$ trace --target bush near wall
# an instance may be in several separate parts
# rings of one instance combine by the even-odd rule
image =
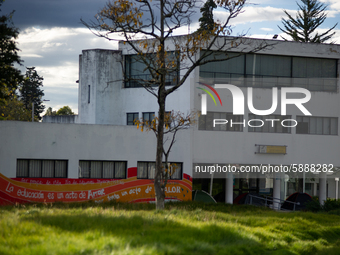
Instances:
[[[318,197],[313,197],[313,200],[307,204],[307,211],[316,212],[322,212],[320,211],[328,212],[334,214],[340,215],[340,200],[332,199],[328,198],[324,203],[323,205],[320,205]]]

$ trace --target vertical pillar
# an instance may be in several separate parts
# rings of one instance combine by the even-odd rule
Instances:
[[[335,199],[338,199],[339,197],[339,177],[336,177],[335,180],[335,190],[336,194],[335,195]]]
[[[324,172],[320,173],[319,178],[319,201],[321,205],[323,205],[325,200],[326,200],[327,196],[326,198],[326,191],[327,187],[326,182],[326,173],[322,173]]]
[[[274,198],[273,205],[273,209],[277,210],[280,209],[280,189],[281,183],[280,176],[279,174],[275,174],[273,182],[273,200]]]
[[[226,180],[225,199],[225,203],[228,204],[233,204],[233,175],[232,173],[228,173],[227,176]]]
[[[313,196],[317,196],[317,183],[313,183]]]

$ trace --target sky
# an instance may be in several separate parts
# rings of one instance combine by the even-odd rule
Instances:
[[[106,4],[108,0],[5,0],[1,7],[0,15],[7,14],[15,10],[13,17],[14,26],[19,29],[18,46],[20,50],[19,55],[24,62],[20,69],[25,73],[25,67],[36,67],[38,74],[44,78],[43,88],[45,95],[42,99],[50,101],[44,102],[46,109],[51,106],[55,111],[67,104],[76,114],[78,110],[78,86],[76,82],[79,78],[78,71],[78,60],[82,50],[95,48],[112,49],[117,49],[117,42],[107,41],[106,39],[97,37],[82,24],[80,20],[91,21],[94,17]],[[250,37],[271,39],[274,34],[284,35],[277,26],[282,26],[281,19],[286,17],[283,11],[284,10],[295,16],[298,7],[295,0],[252,0],[244,9],[243,13],[231,21],[233,28],[233,36],[245,33]],[[328,5],[326,21],[320,27],[320,32],[325,31],[340,21],[340,0],[320,0]],[[190,29],[191,33],[198,28],[199,11],[192,19]],[[336,34],[332,40],[340,45],[340,23],[335,30]],[[217,9],[214,13],[214,18],[222,20],[226,14]],[[184,27],[179,33],[188,34],[188,27]]]

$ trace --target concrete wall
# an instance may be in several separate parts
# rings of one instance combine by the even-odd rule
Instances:
[[[140,119],[143,112],[154,112],[158,115],[158,108],[157,99],[144,88],[124,88],[122,68],[122,64],[123,58],[120,51],[102,50],[96,49],[94,50],[84,50],[80,58],[79,87],[79,103],[78,107],[79,119],[79,123],[94,124],[103,124],[126,125],[126,113],[139,112]],[[191,106],[191,86],[185,85],[167,97],[166,111],[180,111],[186,113],[190,112]],[[90,104],[88,101],[88,95],[90,87]],[[194,72],[188,79],[188,81],[193,78]]]
[[[79,160],[117,160],[128,161],[127,167],[137,167],[137,161],[155,161],[156,153],[155,147],[156,143],[155,135],[150,132],[142,132],[134,126],[91,125],[77,124],[63,124],[28,122],[4,121],[0,121],[0,172],[6,176],[11,178],[16,177],[16,163],[17,159],[53,159],[68,160],[68,178],[78,178],[78,168]],[[188,130],[180,133],[174,146],[169,159],[170,161],[183,162],[183,172],[191,175],[191,160],[190,135],[187,135],[192,131]]]
[[[79,123],[94,124],[117,124],[117,115],[119,115],[121,111],[121,106],[115,99],[122,97],[119,93],[122,86],[122,80],[121,51],[107,50],[95,49],[93,50],[84,50],[79,59],[79,102],[78,107],[79,119]]]
[[[78,115],[64,115],[46,116],[47,115],[43,116],[42,122],[49,123],[77,123],[78,121]]]

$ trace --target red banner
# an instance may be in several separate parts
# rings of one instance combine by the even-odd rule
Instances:
[[[18,203],[42,203],[59,202],[80,202],[92,200],[98,203],[114,200],[125,202],[147,202],[154,201],[155,197],[153,180],[139,179],[135,176],[124,179],[115,180],[99,179],[83,179],[31,178],[18,178],[10,179],[0,174],[0,205],[6,205]],[[182,180],[170,180],[166,188],[166,200],[186,201],[191,200],[192,184],[192,178],[186,174]]]

